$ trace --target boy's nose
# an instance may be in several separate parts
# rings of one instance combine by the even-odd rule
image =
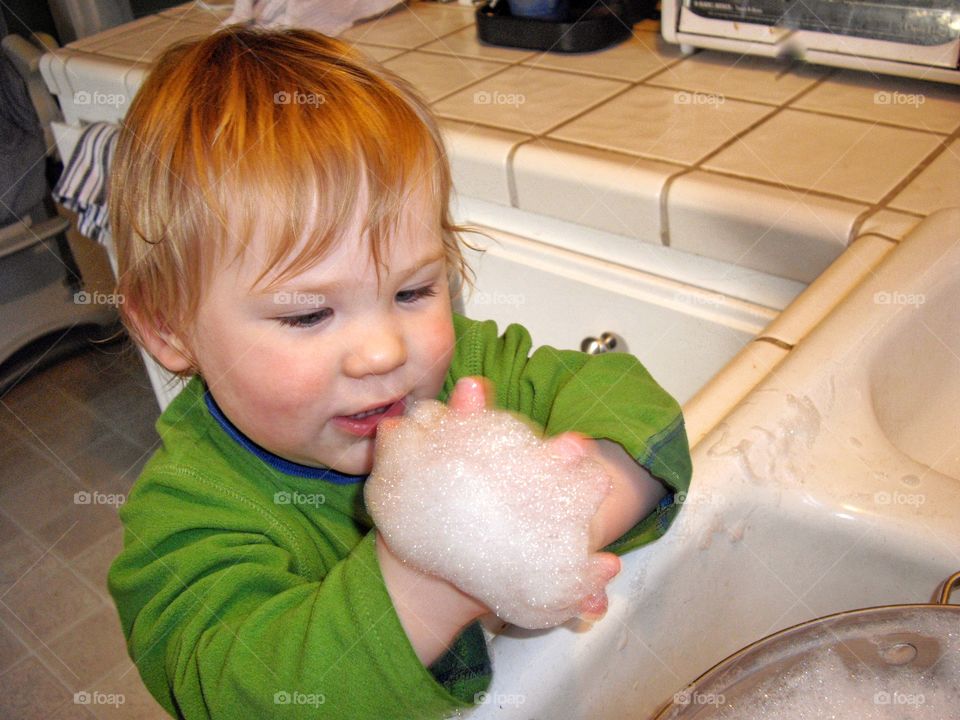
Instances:
[[[368,375],[384,375],[404,364],[407,358],[406,347],[402,334],[395,328],[387,324],[370,324],[358,330],[356,340],[347,351],[344,366],[345,373],[350,376],[359,378]]]

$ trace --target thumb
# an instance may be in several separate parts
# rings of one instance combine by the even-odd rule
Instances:
[[[492,383],[484,377],[475,376],[461,378],[456,384],[448,400],[448,405],[452,410],[463,413],[470,413],[482,410],[492,405],[494,391]]]

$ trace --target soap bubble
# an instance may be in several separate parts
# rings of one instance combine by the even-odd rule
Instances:
[[[586,457],[564,458],[521,419],[501,410],[484,409],[469,413],[452,410],[433,400],[418,401],[404,418],[382,424],[378,430],[374,468],[365,485],[365,500],[368,511],[394,554],[419,570],[440,576],[490,607],[501,619],[528,629],[555,626],[578,614],[581,600],[603,590],[608,577],[599,558],[590,556],[588,526],[612,484],[601,465]]]

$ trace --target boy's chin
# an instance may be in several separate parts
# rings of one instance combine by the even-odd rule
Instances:
[[[330,467],[340,473],[357,476],[362,475],[368,475],[371,471],[373,466],[374,450],[374,443],[371,438],[369,442],[358,443],[352,447],[345,457],[340,458],[338,462],[331,464]]]

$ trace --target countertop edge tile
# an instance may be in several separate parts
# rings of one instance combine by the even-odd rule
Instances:
[[[124,79],[132,64],[128,64],[120,75],[109,71],[114,65],[107,59],[98,55],[83,53],[70,53],[63,55],[62,76],[66,84],[58,95],[58,100],[66,122],[115,122],[124,115],[133,98],[127,96],[129,90]],[[91,76],[103,71],[103,76],[98,88],[88,83]]]
[[[669,177],[681,170],[681,166],[544,138],[539,138],[517,149],[512,165],[518,208],[541,214],[661,245],[660,199],[663,188]]]
[[[865,278],[873,273],[874,268],[897,246],[895,241],[873,234],[866,234],[859,237],[792,303],[760,333],[759,338],[771,338],[792,346],[797,344],[813,330],[842,300],[845,296]]]
[[[508,166],[510,154],[515,146],[528,140],[530,136],[512,131],[447,119],[439,119],[439,125],[449,157],[454,188],[457,193],[507,206],[511,205],[508,175]]]
[[[859,236],[870,234],[877,235],[898,241],[907,235],[922,219],[921,217],[887,208],[868,216],[859,229]]]
[[[692,397],[683,404],[683,412],[690,448],[694,448],[755,387],[787,356],[789,350],[771,343],[754,341],[750,342]]]
[[[847,248],[849,235],[856,219],[869,206],[697,170],[678,177],[670,187],[667,199],[669,246],[802,282],[811,282]]]

